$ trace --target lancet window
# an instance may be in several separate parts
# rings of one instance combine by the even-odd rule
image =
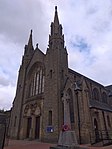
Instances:
[[[99,93],[97,88],[94,88],[93,91],[93,99],[99,101]]]
[[[44,72],[42,68],[43,67],[39,67],[35,69],[32,73],[30,77],[31,78],[29,84],[29,95],[28,96],[30,97],[40,94],[44,92]]]
[[[107,103],[107,95],[104,91],[102,94],[102,99],[103,103]]]

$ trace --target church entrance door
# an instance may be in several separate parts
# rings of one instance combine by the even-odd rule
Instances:
[[[100,138],[99,135],[98,124],[96,119],[94,119],[94,123],[95,133],[95,141],[98,142]]]
[[[36,118],[35,131],[35,139],[39,139],[40,129],[40,116],[39,116],[37,117]]]
[[[29,138],[30,134],[31,127],[32,119],[30,116],[27,120],[27,133],[26,137]]]

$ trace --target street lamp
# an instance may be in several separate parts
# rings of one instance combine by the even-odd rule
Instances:
[[[75,86],[74,90],[76,95],[77,107],[78,119],[78,123],[79,137],[79,144],[81,144],[81,138],[80,125],[80,118],[79,107],[78,94],[80,90],[81,92],[81,88],[78,86],[77,82],[75,82]]]

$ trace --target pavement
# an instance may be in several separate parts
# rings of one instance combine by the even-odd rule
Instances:
[[[56,144],[45,143],[39,142],[36,140],[32,141],[22,140],[9,140],[8,145],[9,146],[5,146],[4,149],[49,149],[49,147],[54,146],[56,146]],[[112,149],[112,145],[107,146],[103,147],[92,147],[88,144],[86,145],[80,145],[83,147],[88,147],[88,149]]]

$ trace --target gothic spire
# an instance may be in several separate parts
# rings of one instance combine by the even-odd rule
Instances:
[[[33,51],[34,51],[32,37],[32,31],[31,29],[30,36],[28,42],[27,46],[26,44],[25,46],[25,50],[24,54],[27,55],[32,55]]]
[[[59,25],[59,21],[58,17],[57,6],[55,6],[55,10],[54,23],[55,25]]]
[[[28,44],[28,48],[32,48],[33,44],[32,39],[32,30],[31,30],[29,39]]]
[[[60,23],[59,22],[57,8],[57,6],[55,6],[55,13],[54,18],[54,22],[51,23],[51,35],[57,35],[55,34],[62,35],[62,27]]]

